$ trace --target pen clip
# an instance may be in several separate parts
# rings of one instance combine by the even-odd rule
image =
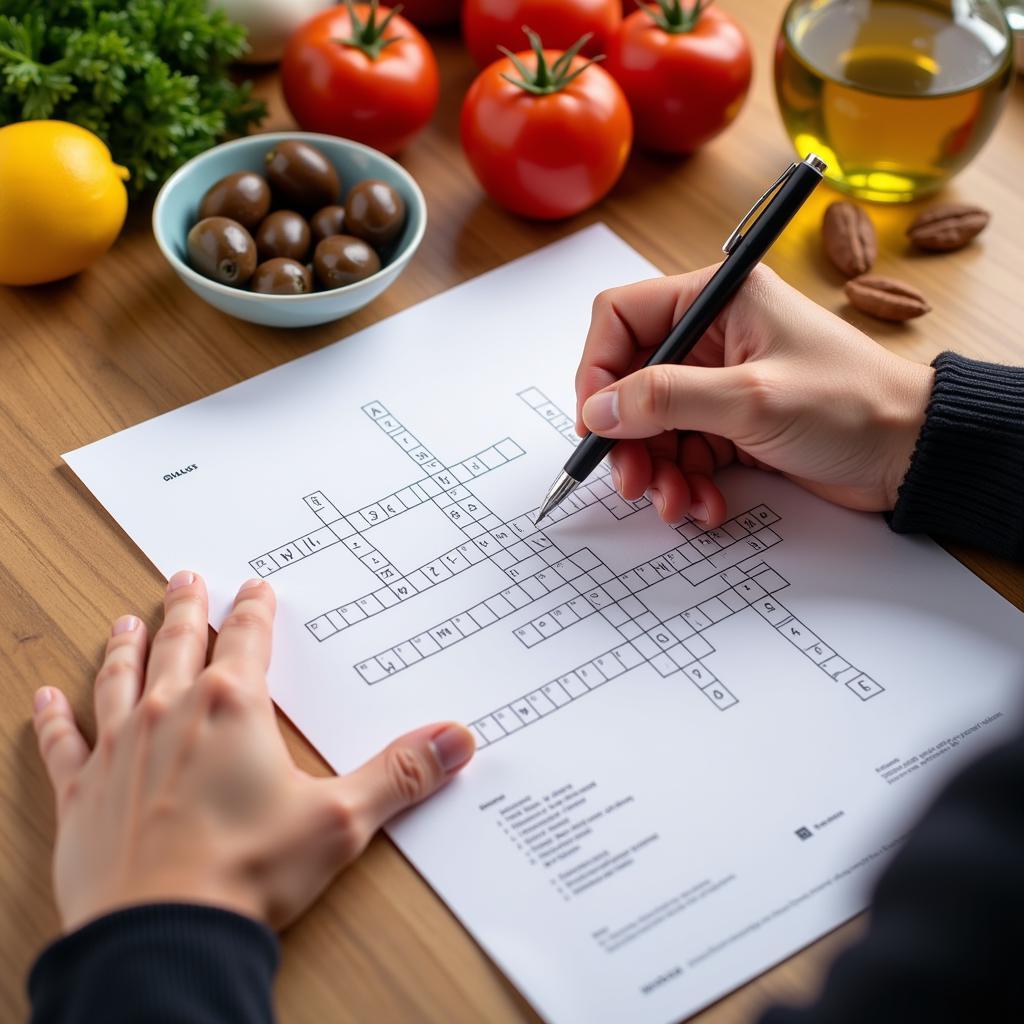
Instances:
[[[742,239],[744,229],[753,218],[755,214],[762,206],[788,179],[798,167],[797,163],[793,161],[755,202],[743,217],[738,225],[729,236],[723,246],[721,251],[730,255]]]

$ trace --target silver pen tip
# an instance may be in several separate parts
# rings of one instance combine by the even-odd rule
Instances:
[[[544,499],[534,523],[535,527],[556,507],[579,486],[579,481],[571,477],[563,471],[553,484]]]

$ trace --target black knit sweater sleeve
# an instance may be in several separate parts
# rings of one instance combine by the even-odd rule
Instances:
[[[57,940],[38,958],[28,980],[33,1024],[272,1024],[272,982],[279,958],[278,940],[268,928],[248,918],[216,907],[169,903],[141,906],[110,913]]]
[[[1012,559],[1024,559],[1024,369],[974,361],[947,351],[934,360],[936,376],[927,416],[891,518],[892,528],[899,532],[922,532],[980,547]]]

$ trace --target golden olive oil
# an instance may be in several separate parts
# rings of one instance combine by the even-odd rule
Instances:
[[[907,201],[936,190],[971,161],[988,137],[1008,96],[1013,76],[1012,46],[1005,22],[994,4],[967,0],[917,0],[797,0],[787,9],[777,49],[775,71],[776,92],[786,128],[801,157],[814,151],[830,164],[826,177],[840,189],[863,198],[882,201]]]

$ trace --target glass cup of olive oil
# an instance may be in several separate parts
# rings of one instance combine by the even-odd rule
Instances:
[[[828,162],[827,179],[839,189],[867,200],[906,202],[935,191],[970,162],[988,138],[1008,96],[1013,77],[1013,40],[1000,4],[993,0],[793,0],[786,11],[776,52],[775,71],[776,93],[786,129],[801,157],[814,151]]]

